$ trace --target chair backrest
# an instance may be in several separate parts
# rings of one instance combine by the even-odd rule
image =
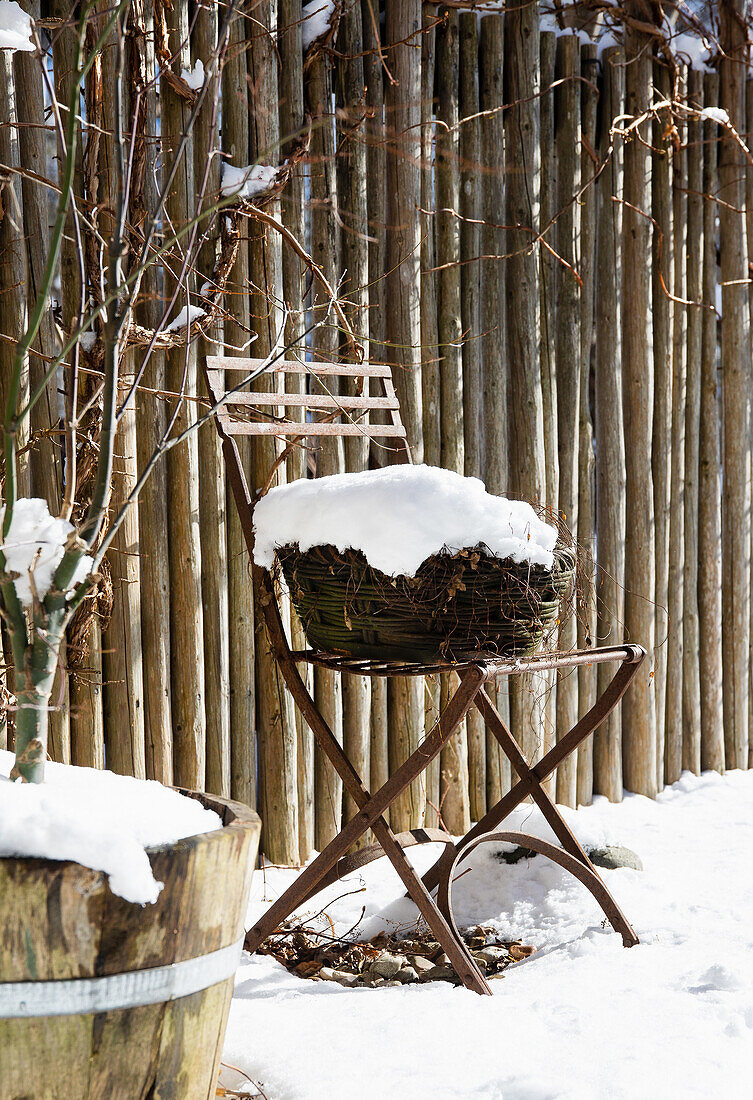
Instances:
[[[373,364],[348,365],[329,362],[301,362],[281,359],[265,369],[263,359],[218,356],[206,358],[206,379],[214,403],[223,402],[216,415],[220,425],[229,436],[272,436],[282,438],[325,437],[358,437],[401,440],[401,460],[409,455],[404,428],[389,364]],[[277,386],[269,387],[269,378],[280,374],[284,380],[279,393]],[[387,414],[388,422],[374,422],[370,414],[377,411]],[[370,389],[372,380],[380,385],[384,396],[372,396]],[[254,389],[253,384],[260,376],[265,378],[265,388]],[[295,376],[295,385],[289,385],[290,376]],[[245,388],[250,378],[250,389]]]

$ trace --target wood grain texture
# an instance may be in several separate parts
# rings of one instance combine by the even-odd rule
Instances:
[[[225,828],[148,851],[154,874],[165,885],[155,904],[141,908],[111,894],[104,875],[72,863],[0,858],[0,918],[5,932],[0,952],[0,981],[33,981],[105,976],[190,959],[234,943],[241,937],[260,829],[259,817],[243,805],[201,796],[200,801],[220,814]],[[206,990],[172,1002],[92,1015],[0,1020],[0,1079],[3,1097],[41,1096],[48,1100],[95,1100],[106,1095],[122,1100],[145,1098],[208,1100],[213,1096],[233,982],[231,978]]]

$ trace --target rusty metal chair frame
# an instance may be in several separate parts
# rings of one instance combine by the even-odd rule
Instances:
[[[325,887],[378,857],[387,857],[466,988],[489,995],[491,988],[459,934],[452,911],[451,888],[456,868],[481,842],[511,842],[545,855],[574,875],[592,894],[627,948],[638,943],[637,935],[542,784],[606,719],[625,693],[646,653],[641,646],[630,644],[563,653],[544,653],[518,660],[478,654],[465,661],[407,662],[354,659],[335,653],[290,650],[270,573],[253,563],[253,512],[255,501],[249,491],[234,435],[273,435],[283,439],[344,435],[405,440],[389,366],[278,362],[270,368],[272,375],[308,374],[324,394],[226,392],[224,369],[242,370],[248,374],[261,367],[262,360],[208,357],[203,367],[209,392],[218,407],[215,418],[229,479],[252,564],[272,651],[285,681],[320,750],[325,753],[359,811],[247,933],[245,946],[252,953],[287,917]],[[332,670],[376,677],[423,676],[452,671],[460,677],[458,687],[426,738],[374,795],[369,792],[315,704],[297,666],[305,662]],[[519,778],[512,788],[459,842],[441,830],[421,829],[394,835],[384,816],[390,805],[427,768],[475,705]],[[501,676],[619,661],[615,675],[590,710],[532,767],[485,689]],[[529,795],[540,810],[562,847],[522,833],[493,831]],[[442,855],[421,879],[407,858],[404,849],[422,842],[441,842],[446,846]],[[357,394],[340,397],[328,384],[338,375],[346,378]],[[370,828],[378,843],[348,855],[348,851]],[[364,392],[372,378],[383,384],[384,398],[371,397]],[[368,423],[369,412],[378,409],[390,413],[390,423]],[[289,407],[303,413],[304,420],[275,412]],[[310,422],[304,418],[311,409],[328,419]]]

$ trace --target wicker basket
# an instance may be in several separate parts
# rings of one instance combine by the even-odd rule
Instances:
[[[342,653],[358,658],[416,660],[459,658],[481,651],[507,656],[523,656],[534,652],[558,619],[561,602],[571,598],[576,561],[575,550],[557,543],[553,569],[499,559],[479,550],[435,555],[422,564],[416,576],[392,578],[370,566],[362,553],[351,549],[341,553],[332,546],[319,546],[302,553],[294,546],[278,549],[277,556],[309,644],[317,649]]]

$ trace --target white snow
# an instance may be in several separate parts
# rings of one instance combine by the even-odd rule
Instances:
[[[728,113],[725,108],[713,107],[707,107],[699,109],[699,115],[701,119],[707,119],[722,125],[730,126],[730,121]]]
[[[55,572],[64,555],[67,541],[74,528],[69,522],[61,518],[51,516],[46,500],[39,498],[18,498],[15,504],[7,537],[0,545],[5,557],[7,570],[21,574],[14,581],[18,598],[24,606],[30,606],[33,600],[30,572],[33,576],[37,595],[41,601],[51,587]],[[93,559],[87,555],[82,555],[68,589],[69,594],[89,574]],[[0,527],[4,519],[5,509],[3,505],[0,509]]]
[[[481,480],[426,465],[396,465],[377,470],[300,480],[270,490],[257,504],[254,512],[255,562],[269,569],[273,564],[275,547],[297,544],[302,552],[316,545],[332,544],[340,551],[351,548],[361,551],[373,567],[391,576],[414,576],[425,559],[445,549],[452,553],[484,544],[494,556],[551,567],[557,530],[539,519],[529,504],[488,495]]]
[[[163,884],[155,881],[145,847],[166,844],[223,827],[219,816],[196,801],[153,781],[143,781],[106,771],[47,763],[43,784],[0,781],[0,856],[22,856],[74,861],[107,874],[112,892],[135,904],[155,903]],[[0,777],[8,777],[14,761],[13,753],[0,750]]]
[[[493,999],[442,983],[396,988],[347,990],[333,983],[301,980],[269,957],[243,955],[222,1058],[262,1085],[267,1096],[285,1100],[511,1100],[651,1100],[655,1098],[748,1100],[753,1050],[753,771],[685,776],[653,801],[631,794],[619,806],[604,801],[565,815],[584,844],[605,841],[624,844],[640,854],[646,869],[601,872],[640,937],[640,945],[626,951],[591,896],[572,876],[542,858],[501,866],[491,854],[492,845],[477,850],[453,891],[459,925],[482,923],[538,947],[538,952],[492,981]],[[401,882],[384,859],[315,897],[305,909],[310,915],[341,894],[349,895],[326,907],[336,935],[345,935],[367,905],[366,935],[415,920],[416,911],[401,899]],[[287,887],[295,872],[270,867],[256,872],[248,925]],[[503,826],[537,832],[542,820],[531,807],[522,807]],[[425,870],[439,852],[436,845],[407,852],[418,867]]]
[[[329,31],[331,18],[336,8],[335,0],[313,0],[303,6],[302,13],[303,20],[302,27],[302,44],[305,52],[313,42],[324,35]]]
[[[29,15],[22,10],[16,0],[0,0],[0,49],[6,49],[17,51],[31,52],[35,50],[35,45],[31,39],[32,29],[32,21]]]
[[[187,307],[183,307],[173,320],[165,327],[164,331],[167,332],[175,331],[199,319],[205,315],[205,311],[200,307],[193,305]]]
[[[79,344],[86,352],[90,352],[96,343],[97,337],[96,331],[89,330],[83,333],[79,336]]]
[[[222,167],[221,193],[224,197],[236,196],[241,199],[250,199],[269,190],[274,185],[279,171],[278,167],[258,164],[254,164],[239,168],[226,163]]]
[[[197,59],[192,69],[185,68],[181,70],[181,78],[192,90],[197,91],[203,87],[205,80],[205,71],[202,59]]]

